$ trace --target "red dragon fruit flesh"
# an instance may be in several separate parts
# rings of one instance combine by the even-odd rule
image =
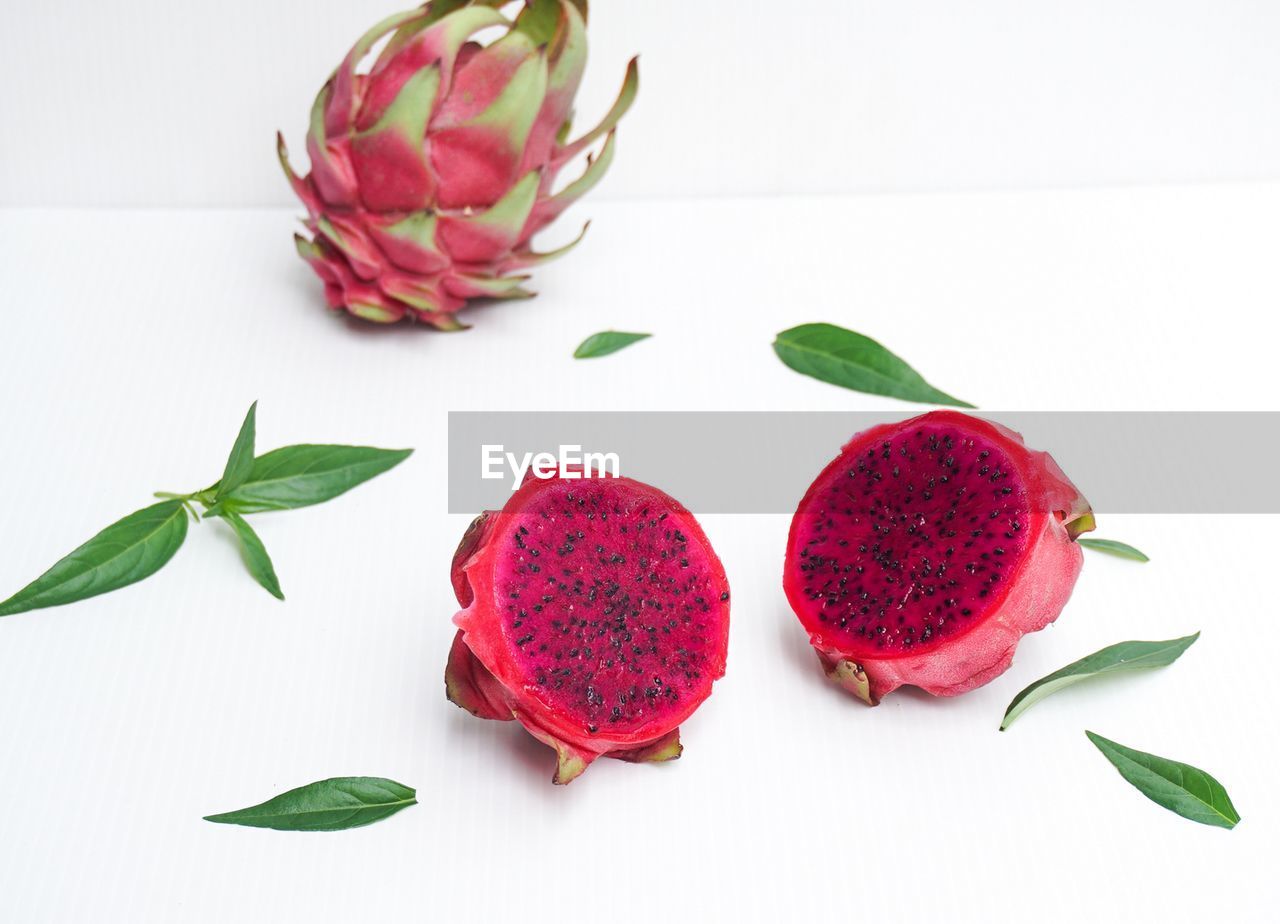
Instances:
[[[470,526],[454,557],[451,581],[462,609],[453,620],[459,628],[446,667],[446,693],[451,701],[482,719],[515,720],[558,754],[554,783],[569,783],[601,755],[632,762],[673,760],[682,754],[678,728],[710,694],[713,682],[724,675],[729,625],[729,591],[724,569],[693,515],[664,492],[628,478],[573,478],[567,470],[549,478],[528,477],[501,511],[485,513]]]
[[[877,426],[855,435],[811,485],[793,516],[783,577],[786,594],[829,676],[871,705],[901,685],[913,685],[939,696],[959,695],[988,682],[1009,668],[1020,637],[1054,622],[1068,600],[1083,563],[1076,536],[1094,527],[1090,505],[1047,453],[1027,449],[1020,435],[1000,425],[953,411],[938,411],[894,424]]]

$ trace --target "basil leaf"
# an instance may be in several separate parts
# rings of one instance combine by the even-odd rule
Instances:
[[[892,397],[914,402],[971,408],[975,407],[933,387],[906,362],[876,341],[859,333],[826,323],[812,323],[798,326],[779,333],[773,345],[774,351],[784,364],[796,371],[828,383],[861,392]]]
[[[1198,632],[1190,636],[1164,641],[1126,641],[1109,646],[1074,662],[1036,681],[1017,694],[1008,706],[1000,727],[1002,732],[1020,715],[1040,700],[1068,686],[1089,678],[1109,673],[1155,668],[1170,665],[1200,637]]]
[[[1192,821],[1231,829],[1240,821],[1240,817],[1223,786],[1209,774],[1192,766],[1126,747],[1087,730],[1086,735],[1117,769],[1123,778],[1154,802]]]
[[[256,458],[246,481],[234,490],[226,493],[210,511],[215,516],[228,509],[243,513],[300,508],[329,500],[397,465],[411,454],[413,450],[390,450],[358,446],[301,444],[277,449]]]
[[[613,353],[641,340],[648,338],[653,335],[646,333],[623,332],[610,330],[596,333],[588,337],[578,346],[573,355],[575,359],[596,358]]]
[[[267,591],[280,600],[285,599],[280,587],[272,562],[261,540],[249,524],[236,511],[224,510],[219,516],[231,525],[239,540],[243,559],[250,573]]]
[[[62,605],[121,588],[150,576],[170,560],[184,541],[188,528],[187,513],[182,500],[163,501],[131,514],[103,530],[54,565],[36,580],[0,605],[0,617],[35,609]]]
[[[256,400],[251,406],[244,420],[225,466],[215,499],[219,499],[244,483],[250,475],[254,460]]]
[[[258,805],[236,811],[207,816],[203,820],[217,823],[295,831],[334,831],[363,826],[383,819],[416,802],[416,791],[388,779],[369,777],[340,777],[312,783],[286,792]]]
[[[1083,537],[1076,540],[1081,546],[1118,557],[1129,559],[1141,562],[1148,562],[1149,558],[1139,550],[1125,543],[1113,540]]]

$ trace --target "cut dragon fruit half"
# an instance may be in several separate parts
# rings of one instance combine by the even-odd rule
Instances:
[[[901,685],[913,685],[939,696],[957,695],[986,683],[1009,668],[1020,637],[1053,622],[1066,604],[1083,563],[1076,536],[1094,526],[1089,504],[1047,453],[1029,450],[1018,434],[999,425],[954,411],[940,411],[858,433],[814,481],[794,514],[787,549],[784,582],[786,594],[829,676],[871,705]]]
[[[728,641],[729,591],[723,567],[693,515],[665,493],[629,478],[576,478],[563,471],[552,478],[529,477],[501,511],[483,514],[466,532],[453,561],[452,581],[461,609],[454,620],[459,629],[445,670],[448,699],[482,719],[515,720],[557,752],[556,783],[569,783],[600,755],[631,761],[666,761],[680,756],[679,727],[710,694],[713,682],[724,675]]]

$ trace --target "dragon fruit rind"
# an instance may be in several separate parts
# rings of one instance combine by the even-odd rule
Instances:
[[[512,21],[499,10],[505,3],[480,0],[434,0],[420,8],[389,17],[362,36],[316,96],[306,140],[312,171],[302,178],[291,169],[282,136],[278,138],[279,159],[294,190],[307,208],[311,239],[296,235],[297,250],[323,280],[327,304],[373,322],[392,323],[408,316],[447,331],[463,328],[455,315],[471,298],[528,298],[523,271],[564,253],[578,241],[550,253],[533,252],[530,239],[597,183],[613,160],[615,127],[635,98],[638,86],[637,63],[633,59],[617,102],[598,126],[569,143],[572,104],[585,67],[587,0],[527,0]],[[556,192],[554,183],[563,166],[603,137],[605,141],[578,178]],[[383,39],[385,43],[366,69],[361,66]],[[479,39],[497,31],[500,37],[484,45]]]
[[[724,675],[729,619],[729,590],[722,565],[692,514],[663,492],[629,478],[572,478],[567,470],[551,478],[528,477],[501,511],[482,514],[465,534],[453,561],[452,580],[461,609],[453,621],[459,627],[446,667],[446,696],[481,719],[517,720],[534,736],[557,751],[556,783],[568,783],[601,755],[633,762],[673,760],[681,755],[679,727],[710,694],[713,682]]]
[[[1089,504],[1047,453],[1029,450],[1018,434],[999,425],[953,411],[937,411],[902,422],[874,427],[854,436],[809,488],[792,519],[783,587],[829,676],[871,705],[901,685],[915,685],[937,696],[958,695],[986,683],[1008,669],[1021,636],[1053,622],[1066,604],[1083,563],[1076,536],[1094,527]]]

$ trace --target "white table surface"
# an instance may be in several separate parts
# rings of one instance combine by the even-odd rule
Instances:
[[[448,409],[887,409],[913,414],[915,406],[842,391],[793,374],[770,354],[772,334],[795,323],[829,319],[882,339],[942,387],[997,416],[1000,409],[1275,409],[1280,185],[976,195],[586,203],[595,225],[577,254],[537,273],[538,300],[474,312],[475,331],[376,330],[325,314],[316,281],[292,253],[293,211],[0,211],[0,259],[6,290],[0,348],[0,596],[9,594],[112,519],[146,504],[153,489],[190,490],[216,478],[248,402],[259,398],[259,448],[318,440],[417,448],[405,465],[322,507],[254,518],[289,598],[281,605],[252,583],[220,523],[201,524],[169,567],[138,586],[71,606],[0,619],[0,919],[5,921],[736,920],[1261,920],[1275,910],[1278,819],[1274,560],[1276,517],[1109,516],[1099,531],[1147,550],[1145,567],[1093,555],[1059,624],[1024,641],[1012,670],[989,686],[949,702],[901,691],[872,711],[823,681],[779,586],[786,516],[704,517],[735,591],[729,674],[684,730],[685,758],[659,768],[600,761],[568,789],[550,786],[551,753],[512,725],[478,721],[444,701],[441,674],[452,631],[448,559],[468,517],[445,512],[444,437]],[[291,834],[206,824],[201,815],[241,807],[314,779],[347,774],[385,775],[417,788],[421,804],[373,827],[336,834]],[[1086,726],[1124,743],[1205,767],[1227,785],[1244,820],[1232,833],[1193,824],[1158,808],[1126,784],[1083,737]],[[995,731],[1004,705],[1026,682],[1114,640],[1179,636],[1200,629],[1205,635],[1174,667],[1074,689],[1040,705],[1004,735]],[[654,331],[655,338],[594,364],[568,358],[582,336],[605,327]]]

